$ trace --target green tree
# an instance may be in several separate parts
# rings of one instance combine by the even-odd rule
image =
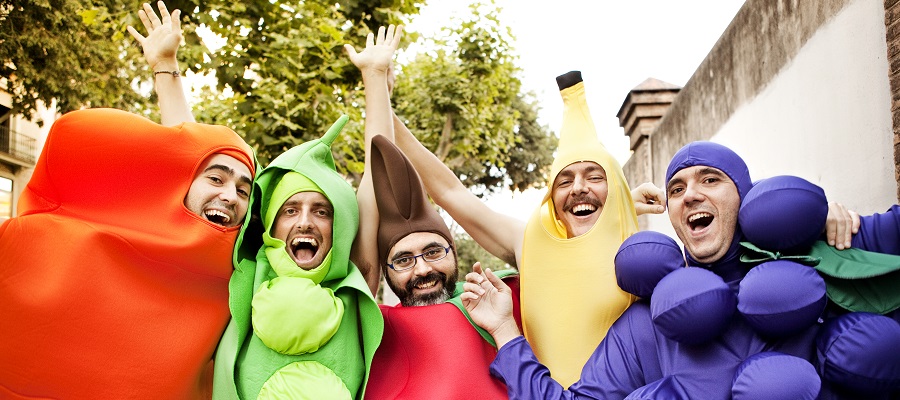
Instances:
[[[0,76],[7,79],[7,90],[12,96],[13,112],[31,118],[39,101],[48,106],[54,101],[62,113],[86,106],[122,108],[132,110],[141,109],[148,101],[133,89],[136,68],[133,62],[139,55],[140,50],[127,44],[123,33],[126,25],[136,18],[137,2],[93,0],[76,1],[68,0],[0,0]]]
[[[431,150],[460,177],[464,184],[482,193],[504,188],[519,190],[544,186],[547,167],[552,163],[552,152],[556,145],[557,138],[537,121],[537,106],[530,93],[522,93],[515,53],[511,44],[512,34],[499,21],[497,8],[490,4],[472,4],[470,15],[464,20],[444,29],[445,38],[430,41],[427,46],[435,50],[417,55],[398,75],[394,99],[397,112],[422,143]]]
[[[471,237],[463,233],[454,236],[454,243],[456,247],[458,258],[457,268],[459,281],[464,281],[466,274],[472,271],[472,267],[475,262],[480,262],[483,269],[489,268],[493,271],[511,269],[512,267],[489,253],[480,246]]]

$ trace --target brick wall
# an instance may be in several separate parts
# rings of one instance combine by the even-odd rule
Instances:
[[[888,61],[890,65],[890,82],[892,97],[891,111],[893,118],[895,176],[898,183],[898,190],[897,197],[900,202],[900,0],[884,0],[885,12],[886,40],[888,51]]]

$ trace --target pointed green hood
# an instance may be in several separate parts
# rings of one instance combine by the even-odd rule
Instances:
[[[358,229],[359,215],[355,192],[350,184],[336,171],[331,147],[350,117],[341,116],[321,138],[304,143],[289,150],[277,157],[258,175],[250,205],[254,219],[243,227],[235,245],[234,260],[235,271],[229,284],[232,319],[223,337],[216,355],[214,398],[236,398],[235,373],[238,352],[254,334],[251,325],[251,304],[253,296],[263,282],[278,276],[261,251],[265,229],[260,218],[268,208],[277,185],[288,172],[297,172],[315,183],[332,204],[334,211],[331,260],[321,286],[332,290],[346,302],[357,303],[345,305],[359,311],[359,324],[366,376],[375,350],[380,341],[383,330],[383,319],[362,275],[350,261],[350,250]],[[259,360],[260,368],[278,363],[277,358],[283,358],[285,364],[297,359],[271,352],[274,354],[242,355],[245,368]],[[302,358],[315,359],[314,354]],[[259,371],[263,376],[271,372]]]

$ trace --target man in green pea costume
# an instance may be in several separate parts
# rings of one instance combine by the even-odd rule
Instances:
[[[336,172],[330,146],[348,120],[345,115],[335,123],[321,139],[308,142],[289,150],[277,158],[259,174],[250,207],[261,219],[245,226],[237,240],[234,257],[235,270],[229,285],[232,319],[219,345],[215,365],[214,398],[331,399],[358,399],[362,397],[373,355],[381,339],[384,325],[380,312],[361,273],[349,260],[350,249],[358,228],[358,209],[354,189]]]

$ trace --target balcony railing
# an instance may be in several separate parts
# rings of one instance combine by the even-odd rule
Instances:
[[[36,163],[36,139],[13,130],[6,126],[0,126],[0,153],[5,153],[16,159],[32,164]]]

